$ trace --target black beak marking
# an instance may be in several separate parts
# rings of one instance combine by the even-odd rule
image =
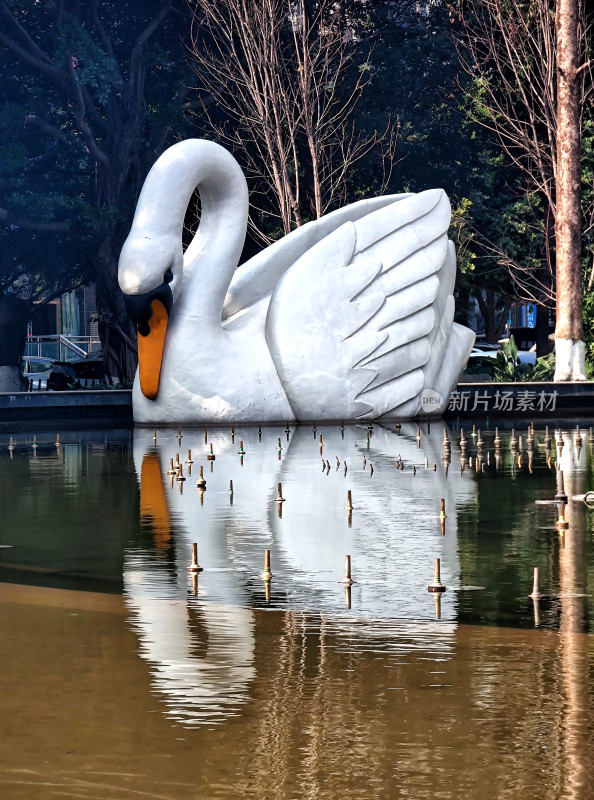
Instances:
[[[130,318],[137,326],[138,333],[143,336],[147,336],[150,332],[149,322],[153,313],[151,304],[154,300],[158,300],[162,303],[166,310],[168,315],[170,315],[173,302],[172,292],[168,282],[163,282],[162,284],[147,293],[135,295],[123,294],[124,303],[127,313]]]

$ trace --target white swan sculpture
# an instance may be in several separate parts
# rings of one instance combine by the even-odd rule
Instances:
[[[131,230],[120,255],[119,281],[131,317],[138,323],[139,367],[133,390],[134,421],[147,424],[363,419],[385,417],[411,418],[421,413],[441,413],[469,356],[475,333],[454,323],[455,251],[446,236],[450,220],[450,203],[442,189],[411,195],[394,195],[359,201],[297,229],[237,268],[246,233],[249,195],[242,170],[229,152],[211,141],[189,139],[172,146],[156,162],[147,177],[139,198]],[[182,229],[189,200],[197,187],[202,209],[198,231],[184,254],[182,247]]]

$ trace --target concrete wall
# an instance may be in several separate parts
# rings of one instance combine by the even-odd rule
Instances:
[[[68,420],[74,424],[92,421],[99,425],[103,421],[126,423],[132,423],[132,390],[78,390],[62,392],[36,392],[0,393],[0,423],[25,422],[42,422],[56,420]]]

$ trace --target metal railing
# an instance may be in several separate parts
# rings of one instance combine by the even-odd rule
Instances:
[[[67,336],[60,334],[53,335],[27,336],[24,355],[29,356],[52,358],[59,361],[70,361],[82,358],[86,358],[91,354],[101,350],[101,342],[97,338],[89,336]]]

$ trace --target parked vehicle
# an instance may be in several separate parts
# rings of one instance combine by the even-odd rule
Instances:
[[[40,388],[44,390],[47,388],[47,381],[51,373],[53,366],[56,362],[56,360],[48,357],[30,356],[23,357],[21,369],[23,376],[28,380],[33,380],[33,389],[37,389],[40,381]]]
[[[50,357],[36,356],[24,356],[22,363],[22,372],[25,379],[31,380],[33,390],[49,390],[59,391],[77,389],[93,382],[106,380],[103,364],[102,355],[99,351],[84,359],[78,359],[74,361],[59,361]]]
[[[530,364],[534,365],[536,362],[536,345],[534,345],[528,350],[518,350],[517,355],[518,361],[522,364]],[[509,339],[503,339],[499,341],[499,345],[509,342]]]
[[[497,355],[498,349],[492,350],[485,350],[479,349],[475,346],[471,352],[466,366],[464,370],[464,375],[476,375],[485,378],[494,378],[494,365]]]
[[[497,359],[497,354],[503,350],[501,346],[508,343],[509,339],[503,339],[497,344],[477,342],[474,346],[468,360],[464,373],[466,375],[479,375],[486,378],[493,378],[495,374],[494,366]],[[534,347],[527,351],[517,351],[517,364],[523,364],[534,365],[536,362],[536,348]]]
[[[473,346],[473,351],[487,352],[496,352],[500,349],[500,345],[494,343],[479,341],[475,341],[475,343]]]

